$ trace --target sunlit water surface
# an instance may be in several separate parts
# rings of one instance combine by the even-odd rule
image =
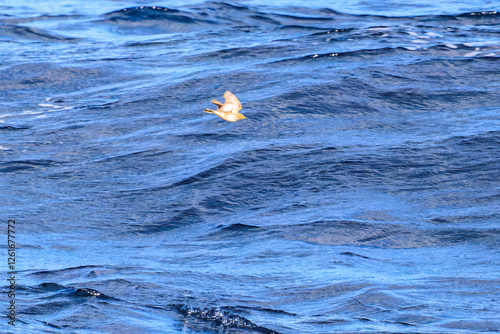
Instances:
[[[3,220],[16,219],[17,265],[17,325],[15,329],[2,320],[5,331],[20,333],[472,333],[500,331],[499,203],[500,87],[500,20],[495,1],[346,1],[342,6],[319,0],[309,7],[305,1],[158,2],[134,1],[58,1],[51,4],[20,0],[0,7],[0,204]],[[203,111],[213,98],[221,99],[225,89],[239,96],[248,119],[231,124]],[[8,301],[2,292],[2,310]]]

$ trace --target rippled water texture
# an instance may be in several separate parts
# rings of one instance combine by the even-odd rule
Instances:
[[[0,207],[4,223],[16,218],[17,266],[17,325],[14,331],[3,318],[1,332],[32,333],[474,333],[500,332],[499,199],[500,96],[500,18],[494,1],[415,2],[347,1],[343,7],[320,1],[311,6],[299,1],[167,2],[151,3],[123,1],[61,1],[50,5],[21,0],[0,7]],[[230,123],[202,111],[228,89],[241,99],[246,120]],[[2,310],[9,303],[2,292]]]

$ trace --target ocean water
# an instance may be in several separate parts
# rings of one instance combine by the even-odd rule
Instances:
[[[500,18],[498,1],[316,1],[311,5],[303,1],[126,1],[116,0],[38,2],[23,0],[0,2],[0,210],[2,214],[2,333],[491,333],[500,331],[500,186]],[[8,324],[7,220],[16,220],[16,327]],[[239,96],[247,119],[232,124],[203,111],[213,98],[220,99],[227,89]]]

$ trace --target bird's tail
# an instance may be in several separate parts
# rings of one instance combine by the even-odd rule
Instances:
[[[214,110],[208,109],[210,108],[205,108],[204,112],[210,113],[214,113]]]

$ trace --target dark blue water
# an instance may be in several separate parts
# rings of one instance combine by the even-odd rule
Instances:
[[[349,1],[340,6],[326,1],[306,2],[233,1],[229,2],[61,1],[51,4],[21,0],[0,3],[0,210],[3,218],[3,292],[7,291],[7,219],[16,219],[17,265],[17,320],[15,329],[2,316],[1,331],[17,333],[479,333],[500,332],[500,228],[499,224],[500,126],[500,19],[497,1],[412,2],[402,1]],[[226,89],[240,97],[246,119],[232,124],[203,111],[213,98],[220,99]],[[8,300],[2,292],[2,314],[6,313]]]

